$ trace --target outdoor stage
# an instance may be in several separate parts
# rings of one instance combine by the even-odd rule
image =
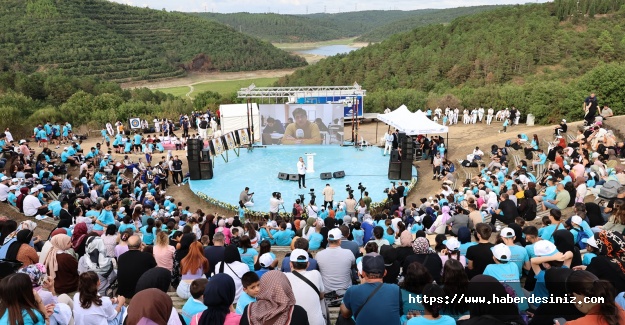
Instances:
[[[389,155],[383,157],[381,148],[373,147],[364,147],[361,151],[353,147],[311,145],[307,146],[281,146],[255,147],[252,152],[242,147],[238,158],[233,151],[228,151],[228,163],[220,156],[213,157],[213,179],[189,181],[191,190],[200,196],[204,194],[211,198],[238,207],[239,194],[248,186],[254,194],[254,206],[248,209],[253,211],[268,212],[270,199],[273,192],[281,192],[284,202],[285,212],[290,214],[293,204],[300,194],[305,194],[306,204],[310,200],[309,189],[315,189],[317,206],[323,205],[322,191],[328,182],[335,190],[334,203],[347,199],[346,185],[351,185],[356,199],[360,199],[359,182],[366,188],[373,202],[380,202],[387,197],[383,190],[391,186],[388,176]],[[315,153],[314,164],[314,172],[306,174],[306,188],[299,189],[296,181],[282,180],[278,178],[278,173],[297,174],[296,165],[299,157],[303,157],[306,163],[306,153]],[[333,173],[338,171],[345,171],[345,177],[340,179],[320,180],[320,174],[326,172]],[[416,178],[416,169],[413,168],[413,178]]]

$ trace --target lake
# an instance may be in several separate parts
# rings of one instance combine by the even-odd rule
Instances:
[[[331,56],[339,54],[348,53],[355,50],[359,48],[346,45],[329,45],[327,46],[323,46],[315,48],[295,51],[299,53],[308,54],[326,56]]]

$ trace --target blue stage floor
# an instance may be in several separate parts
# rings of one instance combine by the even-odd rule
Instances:
[[[335,202],[343,200],[347,197],[346,184],[351,185],[356,199],[360,198],[360,192],[357,188],[360,181],[366,187],[373,202],[379,202],[386,198],[385,189],[391,185],[388,179],[388,164],[389,156],[382,156],[382,149],[375,147],[367,147],[360,151],[353,147],[329,146],[270,146],[254,148],[251,152],[241,148],[239,158],[232,151],[228,152],[229,161],[225,162],[221,156],[214,157],[214,178],[210,180],[189,181],[192,191],[203,193],[216,200],[238,206],[239,193],[247,186],[254,195],[255,205],[249,210],[267,212],[272,192],[281,192],[287,213],[291,212],[292,205],[299,194],[305,194],[306,203],[310,200],[309,190],[314,189],[317,196],[316,201],[317,205],[323,205],[322,191],[328,182],[335,190]],[[296,174],[296,164],[301,155],[306,163],[305,153],[315,153],[314,173],[306,173],[306,189],[298,189],[297,181],[278,180],[278,172]],[[324,172],[335,172],[345,171],[345,178],[339,179],[321,180],[319,176]],[[413,178],[417,171],[413,169]]]

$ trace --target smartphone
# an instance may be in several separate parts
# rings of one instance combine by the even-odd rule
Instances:
[[[554,318],[553,320],[554,324],[564,325],[567,321],[566,319],[562,318]]]

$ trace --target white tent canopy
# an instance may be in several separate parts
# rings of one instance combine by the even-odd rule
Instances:
[[[378,114],[377,119],[408,135],[429,134],[435,134],[448,133],[448,127],[437,123],[427,118],[425,114],[420,110],[414,113],[410,112],[404,104],[395,110],[387,114]]]
[[[258,106],[255,102],[251,104],[252,117],[249,126],[248,123],[248,104],[236,104],[220,105],[221,130],[224,135],[233,131],[246,128],[253,125],[255,141],[260,141],[261,132],[260,131],[261,124]]]

